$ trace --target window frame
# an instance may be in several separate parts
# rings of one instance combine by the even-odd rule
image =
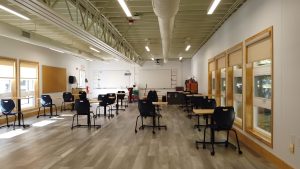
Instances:
[[[13,99],[15,101],[16,101],[17,93],[18,95],[17,90],[18,83],[17,78],[17,59],[13,58],[4,57],[0,56],[0,60],[11,62],[13,63],[13,67],[14,73],[13,72],[14,77],[11,79],[14,81],[11,87],[11,97],[4,97],[2,98],[6,98]],[[0,99],[2,99],[1,97]]]
[[[34,102],[35,102],[34,106],[30,107],[22,108],[21,106],[21,109],[26,111],[27,110],[32,110],[38,108],[40,103],[39,102],[39,96],[40,90],[39,92],[40,86],[39,87],[40,73],[40,67],[39,62],[37,62],[26,60],[19,60],[18,69],[18,96],[22,99],[23,99],[21,95],[21,85],[20,87],[21,79],[21,65],[23,64],[34,65],[31,67],[36,67],[37,71],[37,76],[34,88],[35,88],[34,93]]]
[[[274,70],[273,47],[273,27],[270,27],[255,35],[245,40],[245,53],[246,57],[245,67],[247,84],[243,92],[246,96],[245,111],[245,121],[246,125],[245,126],[246,132],[253,136],[268,146],[273,148],[273,139],[274,133],[273,135],[274,121],[274,109],[273,105],[274,101]],[[271,118],[270,125],[271,131],[269,135],[256,129],[254,123],[254,96],[254,62],[262,60],[265,60],[270,58],[271,62],[271,71],[272,87],[272,91],[271,89],[272,95],[270,100],[271,102]],[[270,56],[257,56],[257,58],[250,55],[249,54],[248,50],[250,46],[254,46],[255,44],[264,43],[270,39],[270,49],[266,49],[266,51],[261,51],[264,53],[270,53]]]

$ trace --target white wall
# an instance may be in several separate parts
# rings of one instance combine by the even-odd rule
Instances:
[[[273,149],[266,146],[250,136],[249,137],[269,151],[289,164],[296,168],[300,168],[300,136],[299,123],[300,115],[297,106],[297,99],[300,94],[299,88],[300,84],[300,79],[298,73],[300,70],[299,64],[300,60],[299,54],[300,50],[299,46],[300,42],[299,29],[300,31],[300,14],[299,10],[300,4],[300,0],[248,0],[237,12],[233,14],[213,36],[197,53],[192,60],[192,73],[199,82],[199,92],[207,93],[208,59],[213,57],[249,37],[273,25],[274,33],[274,120],[273,132],[274,138],[274,145]],[[296,136],[296,154],[289,153],[288,146],[291,140],[291,136]]]
[[[78,58],[74,56],[56,52],[49,49],[29,44],[15,40],[0,36],[0,56],[31,61],[39,62],[40,66],[40,72],[42,71],[41,66],[44,65],[59,67],[66,68],[67,74],[66,81],[69,75],[76,76],[77,79],[79,79],[79,69],[83,68],[83,69],[87,70],[87,61],[83,59]],[[42,94],[42,73],[40,73],[40,90],[40,94]],[[52,93],[51,96],[57,96],[61,97],[63,93]],[[68,85],[66,90],[70,91],[72,87],[76,87],[76,85],[72,86]],[[57,105],[61,105],[61,100],[56,100],[54,101]]]
[[[131,72],[130,81],[130,87],[134,84],[136,84],[138,88],[139,80],[139,74],[140,70],[149,69],[176,69],[177,71],[177,85],[180,86],[184,86],[184,81],[192,76],[190,67],[191,67],[191,59],[187,59],[180,62],[181,61],[168,61],[168,62],[161,65],[156,65],[154,61],[147,61],[141,66],[135,64],[131,64],[126,62],[118,61],[105,62],[101,61],[97,61],[89,62],[88,65],[88,72],[89,86],[91,87],[92,91],[92,97],[97,97],[97,95],[101,93],[114,92],[115,92],[122,89],[95,89],[94,85],[92,81],[93,77],[95,76],[95,72],[103,70],[127,70]],[[118,79],[112,79],[116,83],[120,83]]]

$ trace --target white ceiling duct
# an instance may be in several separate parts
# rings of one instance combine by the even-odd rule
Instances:
[[[177,14],[179,7],[180,0],[152,0],[152,4],[154,11],[158,18],[159,25],[161,38],[162,42],[162,50],[163,52],[164,62],[166,62],[169,54],[170,45],[171,43],[173,30],[174,26],[175,16]]]

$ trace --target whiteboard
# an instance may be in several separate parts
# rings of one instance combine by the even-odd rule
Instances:
[[[147,88],[171,88],[171,69],[149,69],[145,70],[141,70],[139,76],[139,88],[146,88],[146,84],[147,84]]]
[[[129,73],[129,70],[100,70],[102,71],[98,71],[94,77],[95,78],[96,78],[94,83],[98,83],[95,85],[95,88],[108,88],[106,89],[124,88],[128,87],[130,84],[130,76],[126,75],[125,74],[125,73]]]

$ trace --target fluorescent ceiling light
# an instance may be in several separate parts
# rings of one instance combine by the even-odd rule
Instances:
[[[150,48],[147,46],[145,46],[145,49],[149,52],[150,52]]]
[[[42,127],[50,124],[56,122],[55,120],[45,120],[32,124],[32,126],[37,127]]]
[[[57,52],[62,53],[66,53],[64,52],[63,51],[52,48],[48,48],[50,49]]]
[[[151,60],[154,61],[154,58],[152,56]]]
[[[222,0],[214,0],[209,9],[207,13],[209,15],[213,14],[213,12],[214,12],[216,8],[219,4],[221,1]]]
[[[132,17],[132,15],[129,9],[124,0],[118,0],[119,3],[125,13],[127,17]]]
[[[114,59],[115,61],[119,61],[119,59],[115,58]]]
[[[184,50],[187,51],[190,49],[191,45],[187,45],[186,49]]]
[[[98,53],[100,53],[100,51],[92,47],[89,47],[90,49]]]
[[[26,20],[31,20],[29,18],[23,15],[8,8],[4,6],[0,5],[0,9],[4,10],[19,17]]]
[[[179,57],[179,60],[182,60],[183,57]]]
[[[28,132],[28,130],[18,129],[11,131],[1,134],[0,135],[0,139],[6,139],[14,137],[22,134]]]
[[[91,59],[85,59],[88,61],[94,61]]]

